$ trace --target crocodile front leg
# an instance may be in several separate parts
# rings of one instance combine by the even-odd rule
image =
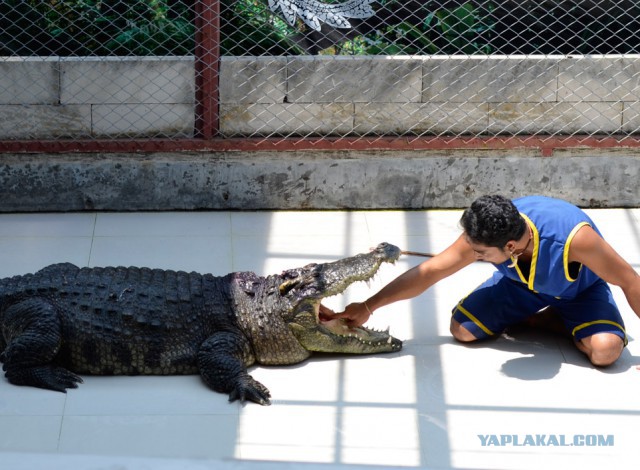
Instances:
[[[253,362],[250,346],[247,340],[242,335],[226,331],[216,333],[210,337],[202,344],[198,353],[198,365],[203,381],[215,391],[229,394],[229,401],[239,400],[243,402],[249,400],[265,406],[270,404],[270,394],[267,388],[248,374],[246,367]]]
[[[62,344],[60,319],[58,313],[53,305],[45,299],[35,297],[23,300],[9,306],[2,313],[4,318],[2,332],[7,346],[0,356],[7,379],[12,383],[18,385],[25,385],[65,392],[67,388],[76,388],[78,383],[83,382],[80,377],[64,368],[52,365],[52,361],[58,353]]]

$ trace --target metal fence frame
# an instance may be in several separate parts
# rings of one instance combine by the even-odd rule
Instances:
[[[537,151],[540,156],[549,157],[557,149],[595,149],[640,148],[640,136],[627,135],[613,136],[583,135],[553,136],[532,135],[472,137],[454,136],[384,137],[351,137],[223,138],[218,135],[220,120],[219,108],[220,34],[220,0],[201,0],[197,3],[195,64],[196,70],[196,126],[194,138],[174,139],[30,140],[0,140],[0,153],[106,153],[119,152],[140,153],[190,151],[247,151],[370,150],[478,150],[531,149]]]

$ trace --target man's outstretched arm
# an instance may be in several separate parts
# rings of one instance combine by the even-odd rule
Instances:
[[[449,276],[475,261],[474,253],[463,234],[451,245],[441,253],[407,271],[399,276],[384,287],[377,293],[365,301],[352,303],[347,306],[343,312],[335,314],[337,318],[345,318],[350,327],[360,326],[366,322],[374,311],[379,308],[401,300],[406,300],[417,296],[439,281]]]

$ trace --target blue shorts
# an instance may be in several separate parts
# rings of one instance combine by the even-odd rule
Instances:
[[[504,277],[500,272],[495,272],[493,276],[476,289],[459,303],[453,310],[453,318],[468,330],[478,339],[484,339],[500,333],[507,327],[518,323],[531,316],[546,307],[552,306],[559,314],[568,330],[576,341],[597,333],[612,333],[621,337],[626,345],[627,340],[623,321],[608,285],[603,281],[599,281],[573,299],[559,299],[553,296],[533,292],[524,284]]]

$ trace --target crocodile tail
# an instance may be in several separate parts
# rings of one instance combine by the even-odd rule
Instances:
[[[325,23],[336,28],[352,28],[351,24],[347,18],[367,18],[376,14],[371,5],[375,0],[350,0],[340,3],[329,4],[316,0],[268,0],[270,9],[274,12],[280,11],[287,22],[293,26],[297,17],[301,18],[308,26],[318,31],[321,31],[321,23]]]

